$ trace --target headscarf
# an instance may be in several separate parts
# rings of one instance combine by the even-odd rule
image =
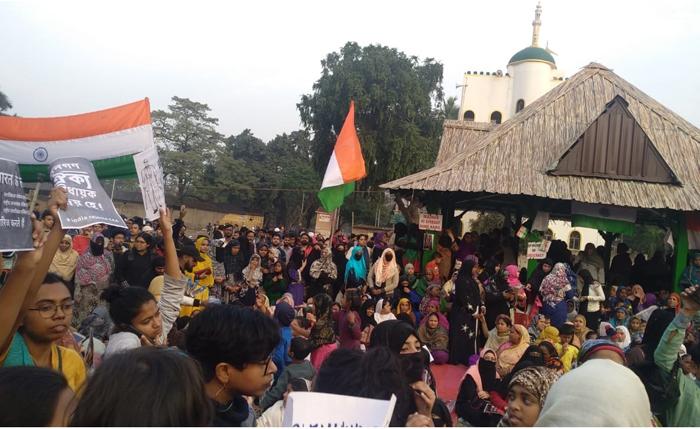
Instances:
[[[59,247],[52,261],[49,271],[59,274],[64,280],[69,281],[73,278],[75,272],[79,254],[72,247],[72,237],[66,234],[62,240],[63,241],[68,241],[70,245],[67,251],[61,251]]]
[[[401,298],[398,303],[396,307],[395,313],[398,317],[399,314],[401,314],[400,309],[402,303],[408,303],[409,307],[409,312],[407,313],[412,314],[413,312],[413,308],[411,303],[409,299],[407,298]]]
[[[288,327],[293,320],[295,316],[295,312],[292,306],[291,306],[286,302],[283,301],[278,303],[275,308],[274,315],[274,319],[278,322],[281,327]]]
[[[612,336],[612,334],[614,334],[615,329],[611,323],[607,322],[601,322],[599,326],[599,337],[604,337],[606,338]]]
[[[559,374],[555,371],[543,366],[531,366],[518,371],[512,378],[509,384],[509,388],[517,384],[523,387],[529,393],[539,400],[540,409],[543,407],[548,393],[553,384],[559,379]]]
[[[553,344],[559,344],[560,342],[559,331],[556,327],[552,326],[547,326],[541,333],[536,342],[538,344],[543,341],[547,341]]]
[[[258,254],[253,254],[250,259],[249,264],[242,270],[243,277],[247,286],[251,287],[255,287],[259,285],[263,277],[260,265],[261,258]],[[258,265],[254,270],[252,267],[252,262],[254,259],[258,259]]]
[[[378,325],[373,316],[367,316],[367,309],[371,308],[375,303],[371,300],[367,300],[361,305],[360,312],[361,326],[361,330],[365,328],[370,325],[374,326]]]
[[[353,271],[356,278],[366,280],[367,278],[367,268],[364,256],[363,249],[361,246],[355,246],[352,250],[351,255],[347,262],[345,271],[344,282],[347,283],[350,271]],[[359,260],[355,258],[355,254],[359,252],[362,256]]]
[[[419,337],[415,329],[411,325],[406,322],[397,320],[390,320],[379,324],[372,332],[369,347],[370,348],[381,346],[387,347],[394,353],[398,355],[400,353],[404,343],[409,336],[414,335],[417,339]]]
[[[500,374],[508,373],[520,359],[530,345],[530,338],[526,328],[518,323],[512,326],[520,335],[520,341],[516,344],[507,342],[500,347],[497,353],[497,365]]]
[[[461,380],[464,380],[467,376],[471,376],[475,383],[477,389],[477,393],[480,391],[491,391],[496,389],[497,381],[500,377],[496,370],[496,362],[487,361],[482,357],[489,353],[496,355],[495,351],[490,349],[482,349],[481,356],[473,365],[471,365]]]
[[[204,278],[196,278],[200,285],[210,287],[214,285],[213,265],[211,258],[207,253],[203,253],[201,250],[204,241],[209,241],[209,238],[205,237],[199,237],[195,242],[195,247],[200,254],[203,260],[196,263],[192,271],[193,279],[195,274],[204,271],[209,270],[209,275]]]
[[[396,257],[393,250],[387,247],[382,253],[380,260],[376,262],[374,266],[375,284],[379,285],[384,283],[390,278],[399,273],[396,261]],[[387,261],[385,257],[390,254],[391,256],[391,261]]]
[[[591,329],[587,327],[586,323],[587,323],[586,319],[582,314],[578,314],[574,319],[574,320],[578,319],[583,321],[583,326],[580,332],[578,332],[574,331],[574,335],[578,338],[581,344],[585,342],[585,338],[588,333],[591,332]]]
[[[627,349],[631,343],[631,338],[628,328],[621,325],[616,327],[616,333],[614,342],[623,350]]]
[[[567,276],[566,265],[562,263],[557,263],[552,270],[552,272],[543,279],[540,289],[540,293],[545,303],[551,306],[555,306],[564,300],[565,294],[571,287]]]
[[[311,277],[318,280],[322,272],[324,272],[332,279],[337,278],[337,268],[333,261],[332,256],[332,252],[329,247],[325,247],[321,252],[320,258],[313,262],[310,268],[310,273]]]
[[[435,328],[430,328],[426,323],[422,321],[420,326],[418,329],[418,337],[421,342],[429,346],[431,350],[439,350],[448,351],[448,332],[443,327],[439,325]],[[439,313],[434,312],[423,319],[425,321],[434,315],[439,318]]]
[[[94,235],[90,243],[90,250],[79,257],[76,266],[76,279],[79,285],[93,284],[97,285],[108,281],[112,270],[111,265],[105,256],[103,243],[104,237],[99,233]],[[93,252],[99,253],[97,256]]]
[[[678,293],[674,292],[669,295],[669,299],[671,297],[675,297],[678,303],[676,307],[675,308],[671,307],[669,308],[673,308],[675,312],[675,314],[678,314],[679,313],[681,309],[681,305],[682,301],[681,297]]]
[[[630,314],[629,310],[625,307],[624,306],[620,306],[620,307],[615,308],[609,322],[613,327],[624,326],[628,323],[628,320],[630,316]],[[625,316],[623,320],[619,321],[616,316],[617,312],[624,312]]]
[[[637,375],[631,370],[608,359],[591,359],[581,366],[561,377],[550,389],[535,426],[554,427],[594,426],[607,427],[651,427],[651,412],[649,399],[644,386]],[[586,412],[577,412],[582,406],[586,407]]]
[[[506,278],[508,285],[512,288],[516,288],[522,286],[521,281],[520,283],[519,277],[520,271],[516,265],[509,265],[504,268],[507,274],[507,278]]]
[[[596,250],[594,244],[589,243],[585,246],[581,261],[582,264],[591,265],[595,267],[600,270],[604,268],[605,264],[603,260]],[[594,249],[591,255],[588,255],[587,250],[590,246]]]
[[[381,311],[384,305],[385,299],[381,299],[377,301],[375,309],[374,318],[377,324],[390,320],[395,320],[396,316],[391,312],[387,314],[381,314]]]
[[[542,331],[540,331],[537,327],[538,322],[546,317],[542,314],[538,313],[532,317],[528,331],[531,337],[531,339],[536,339],[541,335]]]
[[[618,344],[609,340],[603,339],[597,339],[593,340],[588,340],[583,343],[578,354],[578,364],[579,366],[586,362],[592,354],[598,351],[605,350],[612,351],[620,355],[624,362],[625,360],[625,354]]]
[[[439,312],[432,312],[428,314],[424,314],[420,322],[421,327],[423,325],[427,322],[427,317],[433,314],[437,315],[439,325],[447,331],[449,331],[449,322],[447,318],[443,314]],[[428,302],[435,305],[438,309],[440,308],[439,301],[435,299]]]

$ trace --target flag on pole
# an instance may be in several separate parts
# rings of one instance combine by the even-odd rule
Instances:
[[[349,111],[337,140],[326,170],[320,191],[318,193],[318,197],[325,210],[329,212],[341,206],[345,197],[353,192],[355,188],[355,181],[364,178],[366,174],[365,164],[355,127],[354,116],[354,102],[351,100]]]
[[[137,176],[132,155],[154,147],[149,101],[147,98],[134,103],[94,112],[63,117],[27,118],[0,116],[0,153],[20,163],[20,172],[24,182],[35,182],[39,180],[48,180],[48,166],[54,159],[77,156],[91,160],[100,179]]]

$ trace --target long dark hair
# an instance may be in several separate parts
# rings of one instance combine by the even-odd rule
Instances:
[[[101,298],[109,303],[109,314],[116,327],[117,331],[128,330],[127,327],[131,325],[134,318],[138,315],[142,305],[150,301],[155,301],[155,298],[148,290],[141,287],[132,287],[112,286],[102,291]]]
[[[213,409],[205,392],[201,371],[197,363],[180,351],[142,347],[124,352],[118,353],[105,360],[88,381],[71,420],[71,426],[208,426],[213,416]]]
[[[0,368],[0,401],[3,410],[0,414],[0,426],[4,427],[17,426],[25,426],[44,427],[49,426],[54,415],[59,396],[68,386],[67,382],[62,373],[46,368],[22,366]]]

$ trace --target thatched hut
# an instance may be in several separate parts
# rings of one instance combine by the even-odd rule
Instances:
[[[492,130],[474,130],[475,124],[465,124],[461,130],[454,120],[447,122],[438,160],[434,167],[384,184],[383,188],[398,192],[428,191],[429,197],[440,201],[444,213],[452,213],[456,209],[482,210],[495,209],[525,214],[544,209],[556,217],[570,218],[572,201],[636,209],[636,222],[646,222],[672,227],[676,233],[678,265],[685,265],[687,245],[683,245],[686,217],[700,210],[700,130],[604,66],[592,62],[565,82],[557,86],[510,119]],[[473,138],[477,132],[485,133],[479,138]]]

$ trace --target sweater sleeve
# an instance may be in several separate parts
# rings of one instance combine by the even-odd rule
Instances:
[[[691,320],[692,319],[681,311],[669,325],[663,335],[661,340],[654,353],[654,360],[657,366],[668,372],[670,372],[677,358],[677,356],[684,339],[686,330]]]
[[[385,291],[386,293],[390,293],[394,291],[397,288],[399,279],[399,275],[398,270],[394,275],[387,279],[386,283],[385,284]]]
[[[180,306],[187,284],[187,279],[182,275],[179,279],[170,276],[166,273],[164,276],[164,285],[159,304],[162,321],[162,330],[161,339],[166,343],[168,334],[180,312]]]
[[[287,388],[289,380],[289,370],[285,369],[282,373],[279,378],[276,382],[263,396],[260,401],[260,406],[264,411],[271,406],[279,400],[283,398],[283,395]]]

